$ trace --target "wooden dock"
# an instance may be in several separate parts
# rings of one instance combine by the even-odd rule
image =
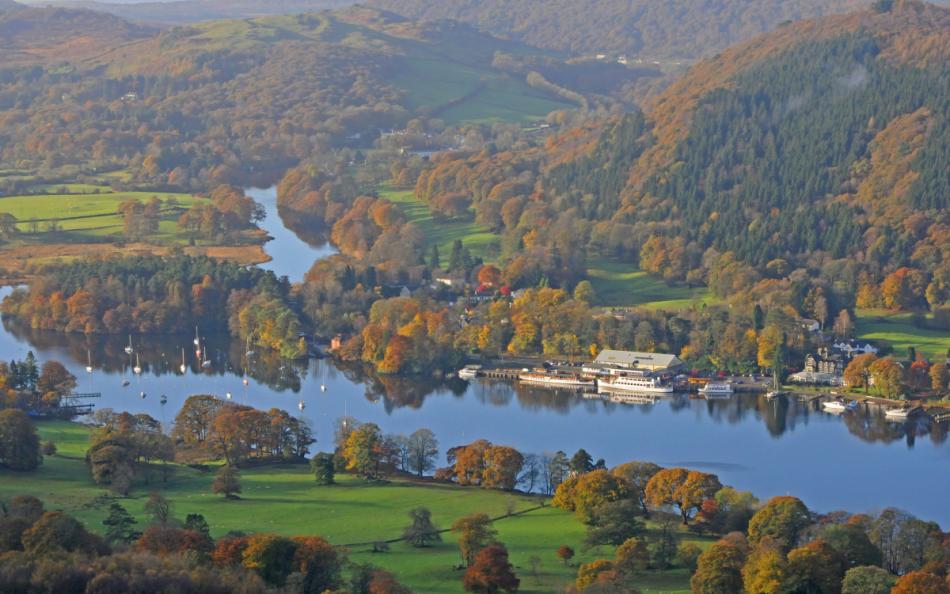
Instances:
[[[479,370],[477,377],[483,377],[488,379],[505,380],[516,380],[521,372],[519,369],[509,368],[497,368],[495,369],[485,369]]]

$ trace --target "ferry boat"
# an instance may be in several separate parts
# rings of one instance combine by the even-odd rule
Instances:
[[[595,388],[597,383],[593,380],[586,380],[575,374],[568,374],[554,373],[539,371],[530,372],[525,370],[518,374],[518,378],[521,382],[555,387],[572,388]]]
[[[672,386],[663,384],[658,378],[643,376],[616,376],[609,378],[596,380],[598,389],[612,391],[619,391],[639,393],[672,393],[674,390]]]
[[[730,383],[720,382],[710,382],[698,389],[699,393],[705,396],[728,396],[733,394],[733,388]]]
[[[475,379],[477,376],[481,368],[481,365],[467,365],[461,369],[457,372],[457,376],[461,379],[466,380]]]

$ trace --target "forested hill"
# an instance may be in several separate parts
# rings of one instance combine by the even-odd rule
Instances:
[[[637,238],[638,247],[664,254],[662,268],[673,267],[681,279],[709,246],[763,269],[778,259],[815,267],[828,259],[851,258],[877,277],[904,265],[950,276],[950,170],[950,10],[911,0],[877,3],[877,8],[788,25],[695,66],[648,110],[645,124],[625,139],[613,125],[585,156],[575,157],[577,140],[554,146],[548,159],[567,163],[552,168],[547,190],[554,195],[593,194],[615,207],[609,223],[629,230],[621,236]]]
[[[133,24],[112,15],[83,9],[37,8],[27,8],[15,3],[0,0],[0,66],[14,64],[43,62],[52,59],[79,59],[93,56],[107,49],[155,34],[154,29]]]
[[[184,24],[205,21],[307,13],[340,8],[354,4],[353,0],[202,0],[135,2],[122,3],[109,1],[101,2],[90,0],[62,0],[47,3],[53,5],[74,8],[85,8],[108,13],[133,21],[160,24]]]
[[[584,55],[609,53],[663,60],[690,60],[710,55],[723,48],[772,29],[782,22],[841,12],[869,4],[867,0],[517,0],[369,0],[369,4],[391,10],[413,19],[453,19],[467,22],[493,34],[517,39],[534,46]]]
[[[0,168],[24,167],[54,172],[68,166],[85,171],[130,170],[134,181],[200,191],[224,182],[247,184],[246,175],[277,175],[300,159],[348,144],[368,147],[381,129],[399,129],[412,119],[425,116],[453,123],[461,121],[537,120],[552,111],[576,105],[545,88],[530,87],[524,75],[512,75],[493,66],[496,53],[527,55],[538,52],[515,42],[499,40],[461,23],[416,23],[376,9],[352,7],[341,11],[210,22],[160,30],[146,29],[98,12],[50,8],[18,10],[0,18]],[[94,40],[111,35],[114,41],[103,48]]]

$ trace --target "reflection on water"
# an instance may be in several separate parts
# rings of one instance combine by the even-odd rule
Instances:
[[[344,415],[379,424],[387,432],[408,434],[424,426],[434,430],[443,449],[482,438],[535,453],[584,449],[612,464],[636,459],[653,461],[666,466],[683,465],[715,472],[727,483],[764,497],[793,493],[817,510],[869,511],[893,505],[950,527],[950,512],[941,497],[920,495],[950,493],[950,447],[946,446],[948,426],[917,417],[905,423],[888,422],[880,409],[863,407],[838,417],[819,410],[817,405],[782,396],[769,401],[759,395],[737,395],[731,399],[706,401],[679,395],[643,405],[624,404],[557,390],[491,382],[374,376],[357,365],[335,365],[327,361],[288,362],[263,351],[246,358],[244,344],[224,336],[201,337],[212,366],[203,370],[195,355],[191,336],[134,336],[133,340],[143,371],[140,377],[131,375],[126,336],[89,336],[35,331],[5,319],[0,337],[0,358],[21,359],[32,349],[40,361],[60,360],[79,378],[78,392],[102,392],[96,406],[151,414],[167,425],[190,394],[212,394],[265,409],[275,407],[294,412],[300,399],[307,405],[299,414],[310,422],[318,439],[315,450],[331,448],[334,420]],[[284,239],[266,245],[275,260],[268,265],[279,274],[299,279],[321,252],[280,227],[275,206],[255,194],[269,208],[268,232]],[[87,357],[92,360],[93,374],[85,373]],[[186,373],[179,371],[184,348]],[[9,289],[0,289],[1,299]]]
[[[272,259],[260,266],[273,271],[278,277],[287,276],[291,281],[299,282],[315,261],[328,257],[336,252],[324,235],[315,231],[311,232],[304,226],[294,226],[295,232],[285,222],[278,212],[276,197],[277,193],[276,186],[265,189],[250,188],[245,190],[248,195],[264,207],[266,217],[259,225],[272,239],[265,244],[265,250]]]

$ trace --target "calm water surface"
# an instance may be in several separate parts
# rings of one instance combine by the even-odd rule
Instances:
[[[225,337],[205,337],[213,367],[203,371],[195,360],[190,336],[134,337],[144,371],[140,378],[130,374],[125,337],[68,335],[30,331],[6,319],[0,332],[0,358],[23,358],[30,349],[42,360],[59,359],[79,378],[79,392],[102,392],[96,406],[148,413],[168,424],[189,394],[209,393],[262,408],[277,407],[297,413],[299,400],[306,404],[300,415],[310,420],[317,436],[316,450],[331,448],[333,421],[345,414],[379,424],[385,432],[408,433],[425,426],[435,431],[443,450],[481,437],[534,453],[583,448],[612,465],[633,459],[650,460],[667,466],[682,465],[717,473],[725,483],[755,492],[760,498],[794,493],[815,510],[871,511],[893,505],[950,528],[950,447],[947,443],[948,424],[934,425],[928,422],[889,423],[878,409],[864,409],[838,417],[794,400],[780,398],[768,403],[762,396],[744,395],[721,401],[692,400],[684,395],[649,405],[626,405],[582,398],[574,394],[496,383],[451,381],[447,384],[417,380],[372,378],[355,369],[339,368],[325,361],[291,363],[261,354],[250,365],[248,387],[243,386],[243,346]],[[329,246],[315,248],[281,227],[272,190],[251,193],[268,208],[267,231],[277,239],[266,246],[273,259],[267,266],[279,274],[299,280],[315,259],[334,252]],[[184,375],[179,372],[183,348],[188,368]],[[88,355],[95,369],[91,375],[84,370]],[[158,401],[162,393],[169,398],[164,408]],[[121,387],[123,377],[131,379],[131,386]]]

